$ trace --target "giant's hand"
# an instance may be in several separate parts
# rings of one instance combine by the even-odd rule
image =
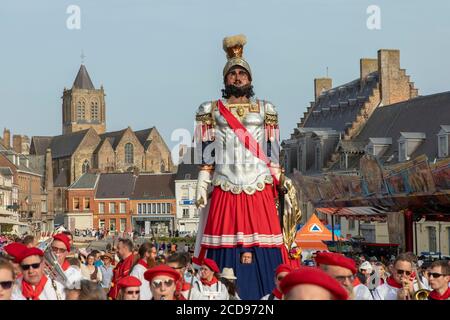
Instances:
[[[211,182],[211,178],[212,174],[211,171],[205,170],[200,170],[197,182],[197,184],[195,202],[197,208],[203,208],[206,206],[207,202],[207,193],[208,187]]]

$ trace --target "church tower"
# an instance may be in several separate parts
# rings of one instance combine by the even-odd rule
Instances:
[[[95,89],[85,66],[82,63],[71,89],[64,88],[62,99],[62,114],[63,134],[66,134],[87,129],[91,127],[99,134],[106,132],[105,109],[105,96],[103,86],[99,89]]]

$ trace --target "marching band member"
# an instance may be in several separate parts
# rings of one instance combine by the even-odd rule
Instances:
[[[140,292],[142,284],[142,282],[137,278],[133,276],[127,276],[123,278],[118,281],[117,286],[119,290],[117,300],[141,300],[140,297]]]
[[[200,281],[195,282],[191,290],[192,290],[191,300],[228,300],[229,298],[228,290],[224,284],[218,280],[219,278],[220,270],[214,260],[205,258],[202,262],[199,275],[200,275]]]
[[[450,290],[449,286],[450,278],[450,266],[448,261],[436,261],[431,264],[431,269],[429,273],[430,279],[430,285],[433,290],[430,293],[428,297],[429,300],[450,300]]]
[[[191,288],[191,283],[187,282],[185,278],[186,270],[187,270],[188,260],[185,254],[181,253],[174,253],[168,257],[167,265],[175,270],[180,274],[180,278],[177,284],[177,294],[182,294],[187,300],[189,297],[189,292]],[[196,279],[191,279],[194,280]]]
[[[300,268],[291,272],[283,278],[280,284],[280,289],[283,294],[284,300],[348,300],[348,292],[337,281],[319,268],[307,267],[300,267]]]
[[[67,283],[63,284],[67,287],[72,287],[82,279],[82,274],[80,270],[70,265],[66,258],[69,254],[71,250],[71,240],[65,233],[60,233],[53,236],[53,240],[50,246],[50,248],[56,256],[61,267],[64,272],[67,278]]]
[[[414,291],[413,283],[411,279],[412,269],[412,262],[410,259],[409,255],[403,253],[398,256],[395,260],[392,269],[392,275],[386,279],[386,283],[377,287],[374,291],[374,300],[407,300],[412,299]]]
[[[180,275],[177,271],[166,265],[158,265],[147,270],[144,274],[145,279],[150,283],[151,292],[153,297],[152,300],[186,300],[183,295],[176,295],[176,283],[180,280]]]
[[[27,248],[18,259],[22,272],[22,277],[16,280],[16,283],[12,295],[12,300],[64,300],[65,298],[64,286],[60,282],[51,280],[44,274],[43,251],[37,248]]]
[[[282,264],[277,267],[277,268],[275,272],[275,280],[274,278],[275,283],[275,287],[271,293],[260,299],[263,300],[281,300],[282,298],[282,293],[280,289],[280,284],[281,282],[288,273],[292,271],[292,267],[290,265],[286,264]]]
[[[108,295],[110,299],[116,299],[118,294],[117,284],[121,278],[129,275],[131,271],[133,264],[134,260],[133,249],[133,242],[129,239],[120,239],[117,246],[117,254],[120,258],[120,262],[117,265],[114,270],[113,278],[111,284],[111,288]]]
[[[350,299],[359,300],[372,300],[372,297],[368,288],[363,284],[359,282],[355,276],[357,271],[356,264],[354,260],[338,253],[328,252],[318,252],[316,258],[316,262],[319,268],[335,279],[347,290]]]
[[[145,243],[140,246],[138,251],[139,259],[133,267],[132,270],[131,275],[135,277],[141,281],[140,296],[140,300],[151,300],[152,296],[151,294],[150,285],[146,279],[145,281],[144,274],[150,267],[149,262],[154,265],[156,256],[156,248],[151,243]]]

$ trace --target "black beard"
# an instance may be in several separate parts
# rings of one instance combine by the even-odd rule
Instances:
[[[233,96],[237,98],[245,96],[246,98],[250,98],[254,96],[253,87],[251,84],[240,87],[239,87],[232,85],[227,85],[226,84],[225,89],[220,90],[222,91],[222,98],[227,99]]]

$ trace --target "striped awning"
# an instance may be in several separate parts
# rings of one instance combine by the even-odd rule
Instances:
[[[321,208],[316,208],[316,212],[323,214],[341,216],[348,218],[351,218],[365,220],[369,219],[372,220],[385,220],[389,212],[382,209],[371,207],[340,207],[342,208],[334,207],[323,207]]]

